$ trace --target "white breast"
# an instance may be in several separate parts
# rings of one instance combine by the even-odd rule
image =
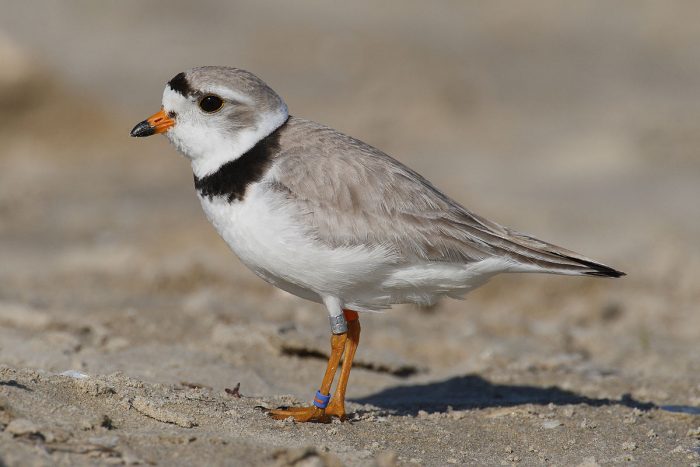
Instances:
[[[292,211],[295,207],[280,195],[265,189],[263,184],[257,183],[248,187],[244,200],[230,203],[222,197],[211,199],[199,197],[205,213],[218,232],[234,252],[248,267],[265,280],[289,292],[307,299],[320,302],[325,295],[340,298],[351,297],[372,284],[381,283],[390,264],[395,263],[387,249],[359,247],[331,248],[315,240],[306,227],[300,224]]]

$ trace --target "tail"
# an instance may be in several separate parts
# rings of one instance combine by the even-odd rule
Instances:
[[[626,275],[625,273],[561,247],[545,242],[525,234],[509,231],[509,240],[518,245],[516,261],[524,266],[524,270],[557,274],[580,275],[617,278]]]
[[[603,264],[577,256],[552,253],[561,258],[563,264],[559,265],[550,272],[566,274],[570,267],[571,262],[577,267],[571,271],[584,275],[602,277],[610,277],[617,278],[627,275],[625,273]],[[562,272],[558,272],[560,268]]]

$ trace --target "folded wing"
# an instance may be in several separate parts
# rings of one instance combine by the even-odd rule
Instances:
[[[618,277],[624,274],[573,252],[504,227],[472,213],[441,192],[420,175],[384,153],[360,141],[313,122],[291,117],[283,135],[285,151],[276,157],[271,185],[294,203],[303,223],[318,240],[332,247],[363,245],[381,245],[391,247],[405,262],[426,261],[469,263],[496,256],[504,259],[504,270],[518,272],[539,272]],[[312,147],[305,141],[322,141]]]

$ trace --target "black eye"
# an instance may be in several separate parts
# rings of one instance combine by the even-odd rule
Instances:
[[[215,95],[206,95],[199,101],[199,105],[201,109],[205,112],[210,113],[216,112],[222,108],[224,103],[222,99]]]

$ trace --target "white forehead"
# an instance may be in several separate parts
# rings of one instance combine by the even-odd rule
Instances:
[[[163,94],[162,100],[162,104],[163,108],[168,110],[179,109],[188,103],[188,99],[180,93],[175,91],[168,85],[166,85]]]

